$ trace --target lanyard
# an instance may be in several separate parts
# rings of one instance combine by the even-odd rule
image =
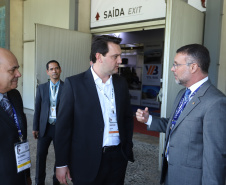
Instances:
[[[105,90],[101,89],[97,83],[95,83],[99,90],[107,99],[109,101],[111,105],[111,110],[114,114],[114,90],[112,85],[111,98],[111,100],[104,91]]]
[[[54,96],[53,94],[53,90],[51,86],[51,82],[50,84],[51,96],[53,101],[55,101],[56,100],[59,89],[57,85],[56,87],[57,89]]]
[[[23,140],[23,137],[20,127],[17,115],[15,110],[13,106],[12,106],[14,117],[15,124],[18,130],[19,138],[19,139],[22,143]]]

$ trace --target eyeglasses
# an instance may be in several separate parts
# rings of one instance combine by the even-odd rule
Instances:
[[[181,64],[177,64],[173,63],[173,66],[175,70],[179,67],[177,66],[185,65],[189,66],[190,64],[194,64],[192,63]]]

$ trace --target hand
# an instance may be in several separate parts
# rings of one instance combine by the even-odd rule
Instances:
[[[38,136],[39,131],[32,131],[32,133],[35,140],[36,138],[37,140]]]
[[[56,176],[58,180],[61,184],[65,184],[68,185],[66,177],[70,180],[72,180],[71,175],[70,177],[70,172],[68,168],[69,167],[59,167],[61,168],[56,168]]]
[[[144,110],[138,109],[136,113],[136,117],[138,121],[143,123],[147,123],[149,118],[149,113],[148,108],[147,106]]]

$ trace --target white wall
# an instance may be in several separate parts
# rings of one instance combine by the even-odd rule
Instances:
[[[23,83],[24,83],[23,88],[23,99],[24,107],[28,109],[34,109],[34,105],[35,79],[34,81],[35,77],[34,56],[35,49],[34,42],[26,42],[28,43],[24,43],[24,63],[23,68],[24,66]]]

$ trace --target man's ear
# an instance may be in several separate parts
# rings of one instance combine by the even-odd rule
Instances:
[[[102,62],[102,57],[101,59],[102,54],[100,53],[96,53],[95,58],[96,56],[96,61],[100,62],[101,64]]]
[[[190,67],[191,67],[191,73],[195,73],[198,69],[199,67],[197,63],[192,63]]]

